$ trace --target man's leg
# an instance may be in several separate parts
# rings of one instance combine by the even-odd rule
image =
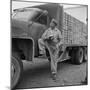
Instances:
[[[50,51],[51,51],[51,72],[53,76],[54,81],[56,79],[57,69],[57,58],[56,51],[58,51],[52,48]]]
[[[43,40],[44,39],[40,39],[38,40],[39,50],[39,54],[45,54],[45,44]]]

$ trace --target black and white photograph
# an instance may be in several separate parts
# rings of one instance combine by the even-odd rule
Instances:
[[[11,82],[11,87],[10,87],[12,90],[19,89],[44,88],[55,87],[80,86],[89,84],[88,83],[88,5],[78,4],[61,3],[45,2],[34,1],[16,0],[11,0],[10,12],[11,28],[11,63],[10,68],[11,76],[10,74]]]

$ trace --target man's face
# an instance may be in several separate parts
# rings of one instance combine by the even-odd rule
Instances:
[[[55,23],[51,22],[50,25],[51,28],[55,28]]]

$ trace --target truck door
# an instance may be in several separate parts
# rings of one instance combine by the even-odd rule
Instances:
[[[39,19],[35,19],[36,20],[32,22],[34,22],[30,28],[29,31],[30,29],[29,33],[30,31],[30,36],[32,36],[34,40],[34,43],[35,47],[34,45],[35,51],[35,56],[39,55],[38,54],[38,47],[37,49],[38,45],[38,39],[41,38],[42,35],[47,28],[47,15],[44,14],[39,17],[39,18],[37,17],[39,16],[35,17]]]

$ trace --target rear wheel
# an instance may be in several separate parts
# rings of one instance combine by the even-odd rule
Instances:
[[[80,49],[79,47],[76,53],[76,58],[75,63],[77,64],[81,64],[83,61],[83,48],[80,47]]]
[[[83,60],[86,61],[87,61],[88,57],[87,51],[87,47],[85,47],[84,50],[84,55]]]
[[[69,55],[71,56],[71,63],[74,64],[75,64],[75,59],[76,51],[72,49],[73,50],[71,50]]]
[[[71,56],[72,58],[71,62],[72,60],[72,63],[77,64],[81,64],[83,61],[83,49],[80,47],[76,48],[78,49],[72,50]]]
[[[23,64],[22,64],[21,60],[19,60],[12,56],[11,65],[11,89],[15,88],[15,87],[18,83],[20,79],[22,72],[23,68]]]

